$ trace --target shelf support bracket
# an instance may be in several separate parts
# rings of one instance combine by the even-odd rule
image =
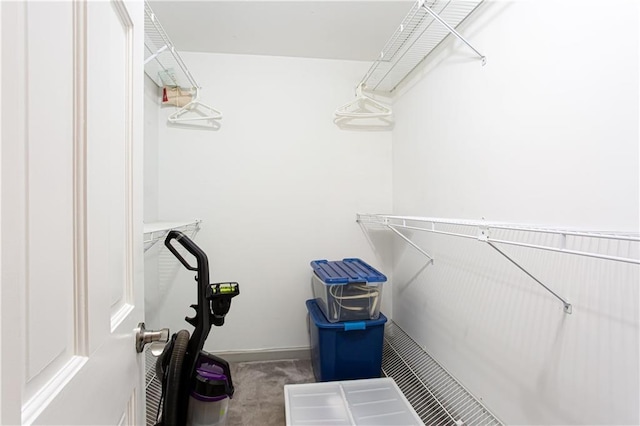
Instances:
[[[386,224],[386,226],[399,236],[409,244],[429,259],[428,263],[433,264],[434,264],[434,258],[431,256],[416,244],[390,224]]]
[[[441,24],[447,28],[452,34],[465,44],[477,54],[480,57],[483,67],[486,63],[486,57],[482,54],[476,49],[459,33],[445,21],[435,12],[429,7],[425,4],[424,0],[422,0],[422,6],[426,12],[430,15]]]
[[[564,306],[564,312],[568,314],[572,314],[572,305],[564,299],[549,288],[520,265],[505,253],[498,248],[491,242],[485,240],[485,242],[504,257],[512,263],[528,276],[535,281],[546,290],[562,302]]]

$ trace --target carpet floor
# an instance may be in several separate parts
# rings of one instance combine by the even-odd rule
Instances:
[[[235,393],[229,404],[226,426],[282,426],[286,424],[285,417],[284,384],[310,383],[315,382],[310,360],[288,360],[230,363]],[[158,379],[155,375],[155,359],[148,351],[147,360],[147,426],[153,426],[161,393],[161,387]]]
[[[255,425],[274,426],[285,425],[285,411],[284,384],[315,383],[310,360],[280,360],[278,361],[250,362],[231,363],[231,369],[236,393],[230,402],[226,426],[251,426]]]

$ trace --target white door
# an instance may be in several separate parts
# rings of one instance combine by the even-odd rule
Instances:
[[[144,424],[143,357],[135,352],[133,328],[143,319],[142,176],[142,71],[143,3],[125,0],[101,1],[53,1],[1,2],[2,59],[1,112],[1,255],[0,424],[109,424]]]

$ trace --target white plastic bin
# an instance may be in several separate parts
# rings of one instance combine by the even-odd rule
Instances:
[[[411,426],[424,424],[391,377],[356,380],[289,385],[284,386],[285,399],[286,421],[286,426],[331,425],[377,426],[400,425]]]

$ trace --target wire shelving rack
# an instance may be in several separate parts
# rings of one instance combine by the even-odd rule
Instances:
[[[406,77],[438,46],[451,34],[460,40],[477,55],[484,65],[486,61],[485,56],[469,43],[456,29],[464,20],[476,10],[483,0],[464,1],[460,0],[418,0],[411,9],[382,50],[379,56],[373,63],[363,78],[359,85],[364,84],[368,91],[392,93]]]
[[[550,293],[562,302],[566,313],[571,313],[572,307],[569,302],[546,285],[497,246],[509,245],[607,260],[640,265],[640,233],[634,232],[602,231],[553,227],[535,225],[474,220],[376,214],[357,214],[357,222],[362,224],[379,225],[392,231],[429,259],[430,264],[434,262],[434,258],[399,229],[404,229],[477,240],[486,243]],[[543,235],[548,238],[531,238],[532,235],[536,236]],[[611,254],[612,247],[616,250],[617,254]]]
[[[174,86],[199,89],[200,87],[183,61],[171,40],[167,34],[153,11],[147,2],[145,2],[145,14],[144,37],[145,51],[144,68],[145,72],[159,87],[166,86]]]
[[[165,237],[171,230],[176,230],[193,235],[199,231],[200,229],[201,220],[192,220],[194,221],[170,222],[161,222],[145,223],[143,228],[144,230],[144,250],[145,252],[155,245],[159,241]]]

